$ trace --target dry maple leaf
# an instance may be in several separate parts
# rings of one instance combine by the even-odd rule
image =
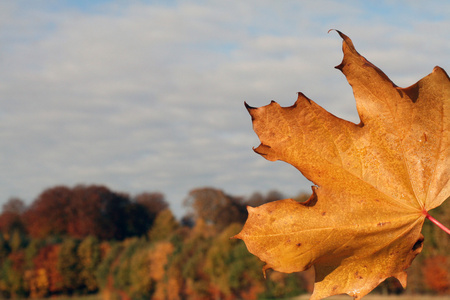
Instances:
[[[249,251],[266,263],[265,267],[286,273],[302,271],[314,266],[316,275],[314,289],[311,299],[320,299],[337,294],[346,294],[360,299],[388,277],[396,277],[405,288],[407,275],[405,271],[422,248],[423,238],[420,232],[428,211],[442,204],[450,194],[450,79],[443,69],[435,67],[433,72],[408,88],[399,88],[379,69],[358,53],[348,37],[338,31],[343,40],[343,62],[335,68],[343,72],[353,90],[361,123],[356,124],[337,118],[300,93],[295,104],[290,107],[281,107],[275,102],[260,108],[247,107],[253,121],[253,128],[262,143],[254,151],[271,161],[282,160],[294,166],[316,185],[309,200],[303,203],[288,199],[269,203],[256,208],[248,207],[249,217],[241,232],[234,237],[244,240]]]

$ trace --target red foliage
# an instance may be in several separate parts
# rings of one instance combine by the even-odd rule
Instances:
[[[91,186],[87,187],[83,186],[77,186],[72,191],[71,205],[66,208],[67,217],[69,221],[67,225],[67,233],[71,236],[77,238],[82,238],[91,235],[100,237],[104,235],[101,229],[102,214],[101,211],[104,200],[111,192],[106,187],[100,186]]]
[[[52,234],[59,234],[64,233],[67,227],[67,217],[65,211],[65,209],[69,206],[72,192],[69,188],[62,186],[52,188],[48,189],[41,193],[31,206],[25,213],[26,226],[29,234],[34,238],[42,238]]]
[[[144,194],[138,197],[136,202],[132,202],[128,195],[111,191],[107,187],[95,185],[87,186],[79,185],[72,189],[62,186],[50,188],[41,193],[24,215],[28,232],[32,238],[43,238],[50,235],[63,235],[67,234],[75,238],[82,238],[91,235],[104,240],[114,239],[122,240],[130,236],[138,236],[146,234],[155,217],[153,210],[158,210],[168,205],[159,194],[152,198],[152,194]],[[2,224],[0,217],[0,228],[12,222],[5,216]],[[150,209],[153,203],[154,208]]]
[[[429,288],[441,294],[445,294],[450,293],[450,276],[449,272],[450,266],[450,262],[448,258],[440,255],[425,259],[423,270],[425,281]]]
[[[20,272],[23,270],[24,262],[24,255],[23,251],[18,251],[20,252],[14,252],[10,254],[9,253],[9,258],[12,262],[13,270]]]

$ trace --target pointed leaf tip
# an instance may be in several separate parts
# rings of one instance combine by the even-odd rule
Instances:
[[[240,234],[241,233],[237,234],[229,238],[230,240],[233,239],[242,239],[240,236]]]
[[[256,209],[256,208],[249,206],[247,206],[247,209],[248,213],[251,213],[255,211]]]
[[[248,105],[246,101],[244,101],[244,104],[247,110],[249,110],[256,109],[256,108],[249,105],[249,103]]]
[[[347,40],[345,41],[349,40],[351,43],[351,39],[346,35],[340,31],[336,29],[329,29],[328,32],[329,33],[332,31],[334,31],[338,33],[342,39]]]
[[[402,271],[398,273],[393,276],[393,277],[397,278],[397,279],[405,290],[406,286],[407,286],[407,273],[404,271]]]

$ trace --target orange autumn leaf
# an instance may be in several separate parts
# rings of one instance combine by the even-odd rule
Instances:
[[[271,161],[282,160],[294,166],[316,185],[309,200],[303,204],[289,199],[269,203],[256,208],[248,207],[249,217],[241,232],[235,237],[244,240],[249,251],[266,263],[265,267],[286,273],[302,271],[313,266],[316,272],[314,290],[311,299],[320,299],[337,294],[346,294],[360,299],[388,277],[396,277],[405,288],[407,275],[405,271],[422,248],[423,238],[420,232],[428,211],[442,204],[450,195],[450,80],[443,69],[435,67],[433,72],[408,88],[397,87],[385,74],[356,51],[350,38],[338,32],[343,39],[343,62],[335,68],[342,70],[353,90],[361,123],[355,124],[336,117],[300,93],[294,106],[281,108],[274,100],[267,106],[255,108],[246,105],[253,122],[253,128],[262,143],[254,151]]]

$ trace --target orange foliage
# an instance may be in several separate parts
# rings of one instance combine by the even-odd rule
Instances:
[[[258,299],[258,295],[264,291],[264,287],[262,283],[255,283],[246,290],[242,291],[240,294],[240,299],[249,300],[256,300]]]
[[[425,259],[423,267],[423,272],[426,284],[433,290],[441,294],[450,294],[450,261],[448,257],[442,256],[436,256]]]
[[[25,271],[24,278],[27,283],[31,298],[42,298],[48,294],[49,283],[47,273],[45,268],[36,269],[30,270]]]
[[[62,276],[58,270],[57,265],[58,260],[58,256],[61,246],[59,245],[50,245],[45,247],[41,248],[37,256],[33,260],[36,272],[37,280],[42,281],[45,280],[41,277],[45,275],[47,284],[47,291],[51,293],[61,292],[62,288]],[[35,284],[41,287],[44,285],[40,282]]]
[[[169,277],[167,284],[167,300],[180,300],[180,292],[182,287],[182,283],[176,278]]]
[[[164,276],[167,274],[165,269],[168,262],[168,258],[174,252],[174,247],[172,243],[168,242],[158,242],[153,250],[149,252],[150,266],[149,272],[151,277],[156,283],[156,287],[155,292],[153,296],[154,299],[166,299],[179,300],[179,292],[181,288],[180,284],[176,278],[170,278],[167,280],[163,280]]]
[[[168,257],[174,250],[174,246],[169,242],[159,242],[155,247],[149,254],[150,256],[150,270],[149,270],[151,278],[156,281],[159,281],[163,279],[165,271],[165,267],[168,261]]]

